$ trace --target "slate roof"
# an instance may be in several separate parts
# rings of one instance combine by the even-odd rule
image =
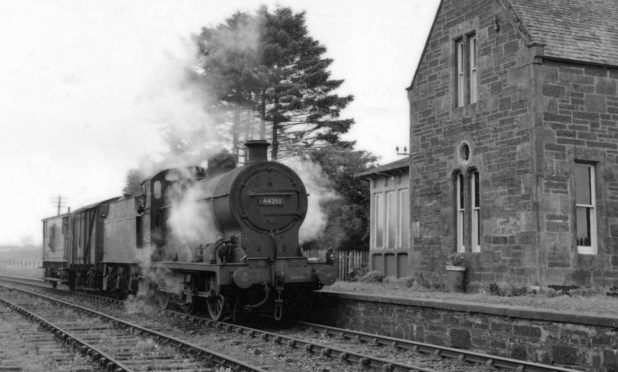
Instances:
[[[356,177],[361,177],[379,173],[387,173],[391,171],[407,168],[409,168],[410,162],[410,158],[409,156],[398,160],[381,166],[376,167],[366,171],[356,174]]]
[[[618,66],[618,0],[507,0],[511,5],[532,37],[532,41],[545,43],[544,54],[550,57]]]

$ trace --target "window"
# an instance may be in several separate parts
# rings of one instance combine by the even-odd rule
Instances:
[[[406,188],[406,190],[399,190],[399,198],[400,206],[399,210],[400,232],[400,247],[407,250],[410,246],[410,213],[409,196],[409,192]]]
[[[479,187],[479,175],[478,171],[473,171],[471,174],[471,179],[470,183],[472,188],[471,193],[472,218],[471,225],[471,246],[472,252],[480,252],[480,243],[481,239],[480,232],[480,209],[479,194],[480,196]]]
[[[409,194],[408,189],[392,188],[392,189],[379,191],[373,194],[372,236],[373,240],[372,249],[408,249],[410,246],[410,217]]]
[[[375,217],[374,215],[375,221],[375,248],[383,248],[384,232],[385,221],[384,204],[384,195],[380,193],[381,194],[375,194]]]
[[[465,142],[464,142],[460,145],[459,152],[459,156],[460,160],[465,161],[463,162],[468,162],[470,158],[470,149],[469,145]]]
[[[455,242],[457,252],[466,252],[466,247],[469,244],[471,252],[480,252],[481,248],[481,223],[480,212],[481,208],[480,197],[480,176],[478,170],[473,170],[465,176],[462,172],[457,173],[454,178],[455,198],[455,215],[456,233]],[[469,199],[465,198],[469,194]]]
[[[465,93],[464,89],[465,81],[464,56],[464,44],[463,39],[460,39],[455,42],[456,48],[456,63],[457,85],[457,102],[456,107],[463,107],[465,99]]]
[[[470,99],[470,103],[476,103],[478,98],[477,91],[477,67],[476,63],[477,49],[477,41],[476,36],[473,34],[468,37],[469,45],[469,77]]]
[[[160,199],[161,197],[162,191],[162,187],[161,182],[157,180],[158,181],[155,181],[153,186],[154,198],[156,199]]]
[[[397,229],[398,225],[397,220],[398,215],[397,206],[398,206],[397,199],[397,195],[396,191],[390,191],[386,193],[387,207],[387,248],[392,249],[397,247]]]
[[[143,248],[144,239],[143,230],[143,220],[141,215],[136,217],[136,247],[139,248]]]
[[[49,231],[48,246],[52,252],[54,252],[56,247],[55,234],[56,236],[56,225],[54,224],[49,227]]]
[[[578,252],[580,254],[597,254],[596,235],[596,211],[595,206],[596,202],[595,187],[595,168],[593,164],[579,163],[575,163],[575,188],[576,210],[576,237]]]
[[[464,178],[463,174],[459,173],[456,177],[456,211],[457,209],[456,218],[456,227],[457,229],[456,236],[457,252],[465,252],[464,233],[465,202],[464,183]]]
[[[475,32],[455,40],[455,72],[456,76],[455,83],[456,87],[455,92],[455,107],[462,107],[467,103],[471,104],[478,101],[478,88],[477,83],[478,79],[477,64],[477,40]]]

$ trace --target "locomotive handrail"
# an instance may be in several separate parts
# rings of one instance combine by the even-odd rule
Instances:
[[[225,194],[214,195],[205,197],[206,198],[198,199],[198,201],[207,201],[218,198],[224,197],[229,195],[229,193],[225,193]]]
[[[282,191],[266,192],[248,192],[247,195],[252,196],[270,196],[289,195],[294,195],[295,193],[296,192],[285,190],[280,190]]]

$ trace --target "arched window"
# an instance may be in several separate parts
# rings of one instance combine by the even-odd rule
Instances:
[[[480,252],[481,240],[481,225],[480,212],[481,208],[480,197],[480,176],[478,170],[474,169],[464,175],[464,172],[456,172],[454,178],[455,202],[455,223],[456,227],[455,238],[457,252],[467,252],[466,246],[469,244],[471,252]]]
[[[470,175],[471,195],[471,214],[472,212],[471,221],[471,248],[472,252],[480,252],[481,235],[480,234],[480,196],[479,177],[479,173],[477,170],[473,170]]]
[[[465,207],[465,188],[464,175],[461,173],[457,173],[455,176],[455,180],[456,224],[456,244],[457,252],[464,252],[466,251],[464,235]]]

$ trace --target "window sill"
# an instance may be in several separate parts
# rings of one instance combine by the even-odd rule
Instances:
[[[469,117],[474,116],[476,115],[478,110],[479,110],[479,101],[478,101],[474,103],[469,103],[463,106],[454,106],[451,112],[457,117]]]
[[[577,249],[577,254],[584,255],[597,255],[597,249],[592,247],[582,246],[578,246]]]

